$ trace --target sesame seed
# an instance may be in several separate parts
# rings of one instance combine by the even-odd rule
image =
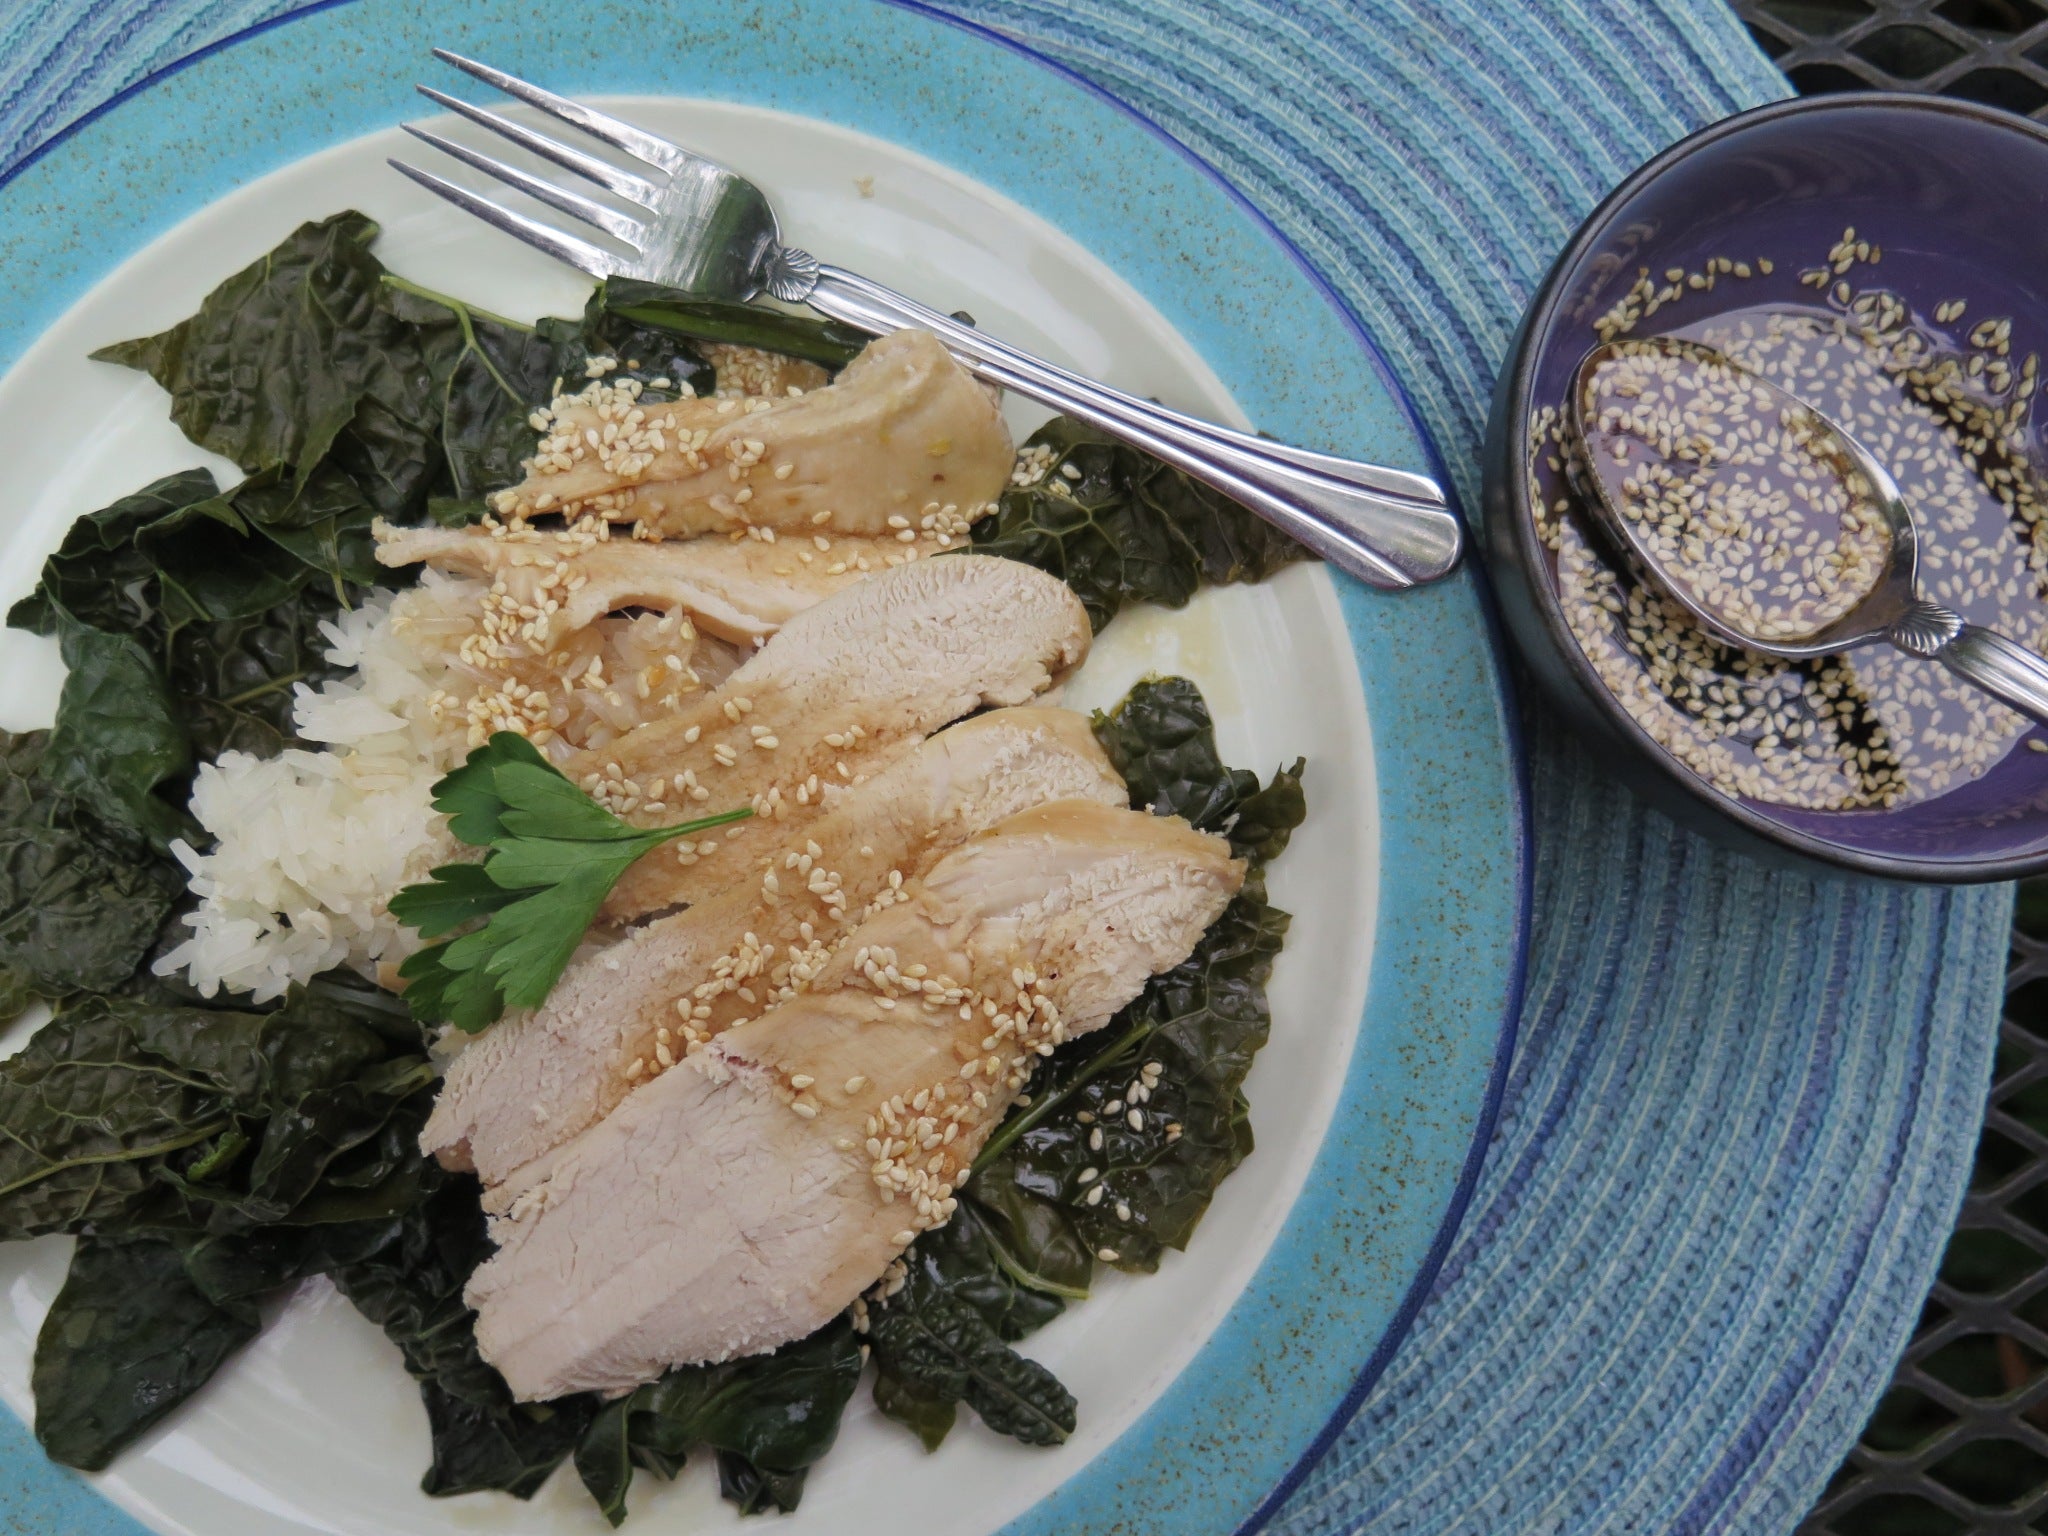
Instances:
[[[1816,809],[1851,809],[1928,798],[1981,775],[2021,739],[2026,722],[1919,658],[1874,648],[1792,665],[1726,649],[1703,635],[1676,607],[1612,566],[1582,537],[1564,481],[1565,446],[1554,407],[1532,417],[1529,473],[1540,534],[1555,555],[1559,595],[1574,638],[1621,705],[1677,760],[1725,793]],[[1843,422],[1885,460],[1919,513],[1922,583],[1933,600],[2040,648],[2048,644],[2048,539],[2032,477],[2010,471],[2028,434],[2039,357],[2014,349],[2009,317],[1981,318],[1964,338],[1929,329],[1960,322],[1965,303],[1945,297],[1921,314],[1900,293],[1859,288],[1849,269],[1883,257],[1877,244],[1845,234],[1821,266],[1802,270],[1798,281],[1825,294],[1830,312],[1752,307],[1673,327],[1674,334],[1698,337]],[[1852,600],[1859,580],[1832,531],[1816,527],[1814,536],[1757,549],[1729,566],[1731,581],[1768,605],[1800,590],[1837,602]],[[1642,283],[1594,325],[1603,339],[1629,332],[1651,308]],[[1758,466],[1748,468],[1756,494],[1776,495],[1785,487]],[[1756,440],[1718,428],[1707,435],[1742,447]],[[1768,277],[1772,263],[1759,257],[1751,269]]]

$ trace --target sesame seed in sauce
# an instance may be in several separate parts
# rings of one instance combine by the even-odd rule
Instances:
[[[1811,663],[1787,664],[1728,650],[1705,637],[1675,606],[1618,573],[1586,542],[1562,489],[1563,439],[1556,412],[1546,406],[1532,422],[1529,473],[1539,532],[1554,554],[1565,620],[1596,673],[1643,728],[1687,767],[1726,793],[1812,809],[1852,809],[1926,798],[1982,774],[2020,739],[2025,722],[1922,659],[1872,648]],[[1799,276],[1830,308],[1736,310],[1668,330],[1701,338],[1846,424],[1887,461],[1919,513],[1923,580],[1932,598],[2038,648],[2048,647],[2048,536],[2033,475],[2010,472],[2031,432],[2031,399],[2039,377],[2039,358],[2029,353],[2010,365],[2010,321],[1982,318],[1963,336],[1942,329],[1962,321],[1964,301],[1945,297],[1921,314],[1888,289],[1859,289],[1834,268],[1881,259],[1880,247],[1846,232],[1823,265]],[[1627,333],[1651,308],[1640,284],[1595,326],[1602,338]],[[1773,265],[1759,257],[1752,270],[1769,276]]]

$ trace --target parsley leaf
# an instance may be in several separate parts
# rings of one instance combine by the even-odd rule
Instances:
[[[415,953],[400,967],[409,1006],[421,1021],[445,1021],[474,1034],[513,1008],[538,1008],[561,976],[614,884],[635,861],[666,842],[751,815],[747,808],[667,827],[644,829],[629,825],[583,793],[521,736],[500,731],[436,784],[433,802],[461,841],[490,850],[481,863],[443,866],[391,898],[391,914],[429,939],[442,940]]]

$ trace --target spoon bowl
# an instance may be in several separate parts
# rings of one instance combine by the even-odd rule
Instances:
[[[1601,343],[1586,353],[1574,373],[1569,402],[1572,449],[1566,467],[1583,503],[1654,584],[1711,635],[1734,647],[1781,659],[1804,661],[1883,641],[1911,654],[1938,660],[1951,672],[2034,720],[2048,725],[2048,661],[1922,596],[1918,584],[1918,541],[1912,507],[1883,463],[1835,419],[1701,341],[1662,335]],[[1598,405],[1602,373],[1632,359],[1672,359],[1740,378],[1740,391],[1753,402],[1766,404],[1783,430],[1847,491],[1851,503],[1877,522],[1885,537],[1885,554],[1872,582],[1847,610],[1810,629],[1739,624],[1710,602],[1667,555],[1671,541],[1652,538],[1655,522],[1629,505],[1625,457],[1600,451],[1606,429]],[[1709,469],[1716,447],[1680,443],[1693,453],[1670,458],[1693,469]]]

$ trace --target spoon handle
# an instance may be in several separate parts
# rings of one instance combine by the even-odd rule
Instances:
[[[1933,654],[1951,672],[2043,725],[2048,725],[2048,661],[1991,629],[1965,623],[1954,637]]]

